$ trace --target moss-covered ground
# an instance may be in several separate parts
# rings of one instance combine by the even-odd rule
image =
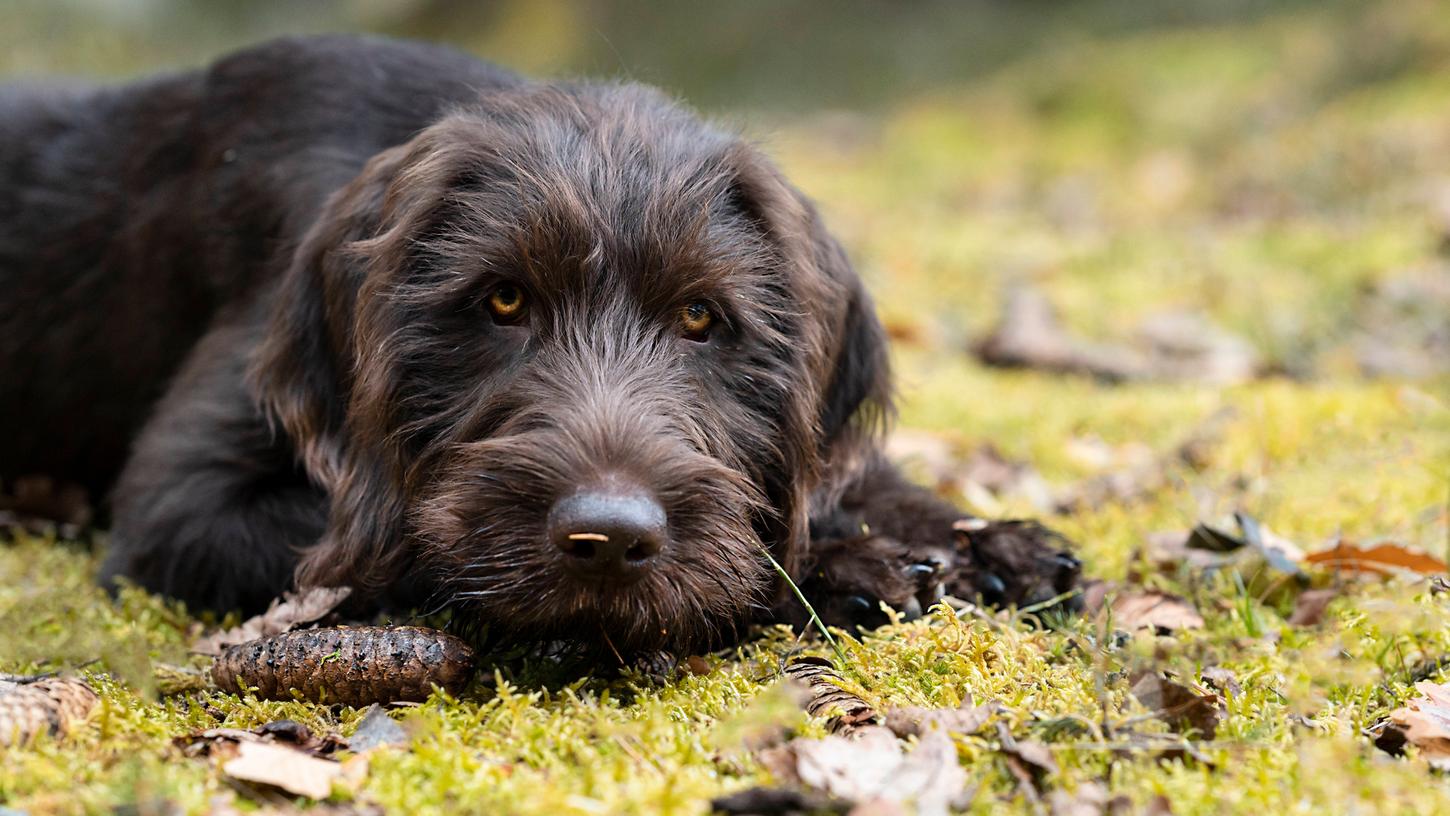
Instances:
[[[1012,733],[1052,744],[1060,769],[1046,786],[1070,791],[1095,780],[1141,804],[1162,794],[1176,813],[1450,813],[1450,783],[1419,759],[1385,756],[1362,734],[1450,656],[1449,597],[1411,579],[1349,585],[1318,627],[1287,625],[1293,599],[1265,590],[1265,575],[1155,568],[1137,556],[1147,536],[1244,510],[1312,551],[1337,538],[1391,541],[1443,555],[1450,544],[1450,379],[1365,378],[1356,363],[1355,340],[1395,319],[1365,306],[1373,291],[1396,280],[1444,280],[1450,173],[1450,15],[1439,2],[1398,1],[1350,6],[1310,6],[1246,22],[1062,41],[974,81],[935,87],[868,116],[817,116],[773,122],[765,145],[822,205],[867,277],[897,341],[902,427],[940,434],[966,448],[986,440],[1065,485],[1111,466],[1081,455],[1081,439],[1166,451],[1224,406],[1235,412],[1201,470],[1178,469],[1149,496],[1046,519],[1077,542],[1089,575],[1183,593],[1203,612],[1206,628],[1162,638],[1141,632],[1119,648],[1099,650],[1094,625],[1074,621],[1052,632],[940,610],[923,620],[844,640],[851,687],[878,706],[1000,700]],[[823,733],[775,685],[782,656],[801,645],[780,630],[710,659],[712,672],[655,684],[629,679],[540,687],[528,665],[506,664],[466,694],[397,713],[415,735],[410,749],[377,753],[360,788],[335,794],[401,813],[706,813],[711,796],[773,780],[742,747],[744,735],[776,722],[805,735]],[[313,705],[267,703],[209,692],[159,696],[153,677],[156,664],[183,664],[198,623],[177,607],[135,591],[113,602],[90,583],[97,556],[84,546],[30,538],[0,546],[0,673],[75,668],[103,693],[97,715],[68,738],[0,752],[0,805],[29,813],[207,811],[219,797],[252,808],[208,760],[183,758],[171,738],[216,725],[245,728],[283,717],[348,734],[361,712]],[[1256,344],[1274,375],[1233,387],[1162,383],[1113,386],[1051,374],[991,370],[973,362],[965,347],[995,320],[1004,283],[1031,279],[1058,305],[1072,330],[1093,338],[1126,337],[1142,317],[1169,309],[1195,310]],[[1207,761],[1167,760],[1097,744],[1093,725],[1142,715],[1122,678],[1137,668],[1167,668],[1189,678],[1208,665],[1232,669],[1240,686],[1214,741],[1198,748]],[[988,733],[956,738],[960,761],[978,787],[971,812],[1032,812]],[[978,511],[1029,515],[1037,510],[1008,496]]]

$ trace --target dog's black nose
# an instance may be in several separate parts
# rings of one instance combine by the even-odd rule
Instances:
[[[569,557],[564,560],[567,567],[578,574],[597,578],[638,578],[653,557],[662,549],[667,535],[666,516],[663,508],[653,496],[637,486],[612,486],[582,490],[556,502],[549,515],[549,534],[554,544]]]

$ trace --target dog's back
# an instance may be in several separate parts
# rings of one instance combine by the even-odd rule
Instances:
[[[449,107],[521,81],[509,73],[447,48],[351,37],[281,39],[238,53],[203,71],[164,76],[114,88],[69,86],[0,88],[0,428],[0,479],[41,472],[104,491],[118,470],[137,430],[174,371],[220,310],[246,303],[248,293],[280,273],[290,248],[328,195],[348,181],[379,150],[405,141]]]

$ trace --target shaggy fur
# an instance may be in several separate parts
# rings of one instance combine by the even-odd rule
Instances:
[[[881,599],[902,607],[929,603],[944,577],[992,573],[994,558],[1013,572],[997,600],[1016,603],[1053,595],[1076,579],[1051,546],[1031,539],[1009,553],[972,553],[951,544],[955,510],[901,479],[874,451],[891,394],[883,334],[858,278],[810,204],[757,151],[637,84],[536,84],[444,48],[374,40],[316,38],[274,41],[207,68],[118,88],[9,88],[0,95],[0,361],[1,477],[43,472],[113,492],[111,547],[104,578],[124,577],[202,608],[255,610],[291,583],[355,586],[373,604],[442,605],[519,637],[601,637],[618,650],[683,649],[732,638],[748,621],[791,615],[764,552],[769,551],[841,620]],[[576,581],[544,531],[552,505],[583,485],[624,478],[658,500],[668,519],[668,540],[636,584]],[[523,293],[528,306],[518,319],[500,320],[486,304],[505,285]],[[680,309],[704,303],[716,319],[707,336],[680,332]]]

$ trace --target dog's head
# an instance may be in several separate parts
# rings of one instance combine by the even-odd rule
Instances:
[[[696,119],[653,92],[632,86],[538,86],[489,96],[374,158],[355,181],[336,195],[297,251],[251,373],[259,398],[294,441],[307,471],[331,495],[330,529],[302,561],[301,581],[381,591],[398,582],[422,582],[468,615],[523,636],[606,639],[620,650],[695,646],[739,625],[777,592],[765,549],[792,570],[806,545],[808,496],[870,435],[889,400],[883,335],[860,283],[810,204],[754,149]]]

